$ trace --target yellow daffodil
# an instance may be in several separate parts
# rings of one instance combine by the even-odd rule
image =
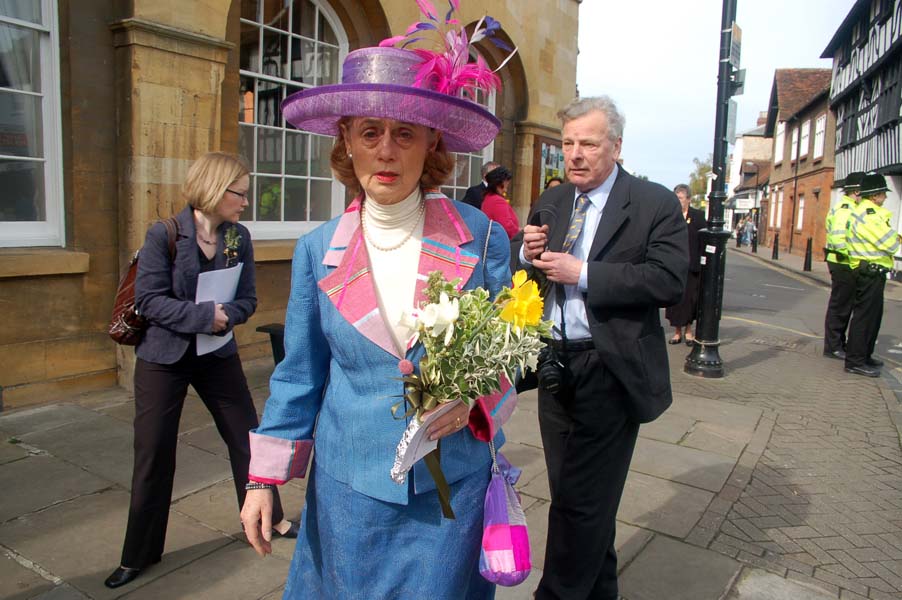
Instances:
[[[500,315],[501,319],[519,328],[538,325],[543,315],[543,301],[539,294],[538,288],[535,282],[527,279],[527,273],[523,270],[518,270],[513,277],[513,285],[510,292],[510,298],[505,304]]]

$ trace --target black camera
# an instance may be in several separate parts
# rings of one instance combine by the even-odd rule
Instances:
[[[564,366],[559,359],[553,347],[547,346],[539,352],[537,363],[537,374],[539,385],[541,388],[553,394],[559,393],[563,380]]]

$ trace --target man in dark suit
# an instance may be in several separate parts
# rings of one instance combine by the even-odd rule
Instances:
[[[471,205],[478,209],[481,209],[482,204],[486,188],[487,190],[486,176],[489,172],[500,166],[499,163],[491,161],[484,164],[481,169],[481,175],[482,181],[478,184],[467,189],[465,194],[461,201]]]
[[[536,599],[611,600],[618,598],[616,555],[614,547],[616,515],[640,425],[656,418],[670,405],[672,398],[665,341],[658,308],[681,300],[688,269],[687,228],[675,195],[662,186],[635,178],[618,165],[624,120],[613,101],[604,97],[577,99],[558,113],[563,122],[562,139],[568,183],[546,190],[535,207],[519,254],[522,262],[540,270],[550,284],[546,296],[546,318],[553,319],[559,329],[548,343],[558,363],[545,362],[539,366],[539,416],[551,494],[544,575],[536,592]],[[560,375],[559,386],[554,390],[554,371]]]

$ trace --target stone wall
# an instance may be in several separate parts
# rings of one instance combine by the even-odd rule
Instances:
[[[104,333],[120,273],[142,243],[147,226],[183,207],[179,189],[191,160],[209,150],[237,151],[238,133],[234,99],[237,94],[240,0],[77,0],[59,0],[66,247],[0,249],[0,304],[4,309],[5,325],[0,332],[0,409],[14,408],[117,383],[130,387],[134,357],[131,349],[117,347]],[[538,193],[533,183],[533,149],[536,136],[559,138],[556,111],[575,94],[578,1],[566,0],[538,3],[487,0],[463,5],[462,21],[472,25],[486,12],[503,23],[503,35],[520,48],[518,55],[500,74],[505,85],[496,102],[503,129],[495,145],[495,156],[514,170],[513,204],[523,218]],[[295,239],[256,242],[258,311],[248,324],[236,330],[243,358],[269,355],[268,338],[254,331],[259,324],[283,321],[290,276],[290,261]],[[412,0],[330,0],[353,49],[401,32],[419,16]],[[493,47],[481,45],[480,49],[494,65],[503,58]]]

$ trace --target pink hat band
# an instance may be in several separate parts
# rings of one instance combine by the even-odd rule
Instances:
[[[441,131],[448,151],[469,152],[479,150],[492,142],[500,128],[500,121],[483,107],[470,100],[415,86],[416,75],[423,59],[412,51],[389,47],[367,47],[349,53],[343,63],[342,83],[317,87],[300,91],[286,98],[282,104],[283,113],[287,121],[299,129],[323,135],[337,135],[338,121],[343,117],[368,117],[385,118],[422,125]]]

